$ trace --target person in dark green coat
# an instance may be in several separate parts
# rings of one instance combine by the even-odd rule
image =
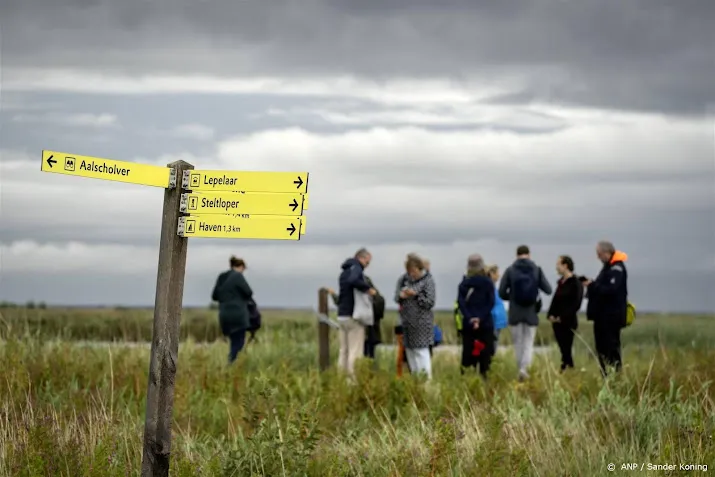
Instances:
[[[244,260],[234,257],[230,257],[230,269],[219,275],[212,293],[212,299],[219,303],[219,321],[222,332],[229,340],[230,346],[228,359],[229,364],[233,363],[244,346],[247,329],[250,325],[248,302],[252,297],[253,293],[243,274],[246,267]]]

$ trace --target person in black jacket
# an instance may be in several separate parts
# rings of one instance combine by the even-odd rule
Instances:
[[[371,279],[366,275],[363,276],[368,286],[375,289],[375,294],[373,297],[373,305],[374,325],[366,327],[365,333],[364,352],[364,357],[375,358],[375,350],[376,346],[382,343],[381,325],[381,321],[384,317],[385,305],[385,299],[375,287]],[[339,302],[338,294],[331,288],[327,288],[328,292],[337,306]]]
[[[458,288],[457,301],[459,309],[463,318],[462,329],[462,350],[461,371],[463,375],[468,367],[479,367],[479,372],[485,380],[494,354],[495,336],[492,312],[495,302],[495,287],[493,281],[487,274],[485,264],[480,255],[469,256],[467,272]]]
[[[549,320],[552,324],[553,331],[561,353],[561,371],[574,367],[572,352],[574,333],[578,326],[577,314],[581,307],[583,296],[583,286],[574,274],[574,263],[571,257],[563,255],[558,258],[556,265],[556,271],[561,277],[557,284],[556,290],[547,314]]]
[[[626,254],[617,250],[611,242],[601,240],[596,247],[597,255],[603,266],[598,276],[593,280],[584,280],[588,300],[587,311],[587,319],[594,322],[594,339],[602,374],[607,375],[607,366],[612,366],[619,372],[622,366],[620,333],[626,322],[628,296],[627,285]]]
[[[212,293],[212,300],[219,303],[219,321],[222,332],[230,341],[228,360],[229,364],[233,363],[244,346],[247,331],[250,326],[248,303],[252,298],[253,293],[243,274],[246,268],[244,260],[234,257],[230,257],[230,269],[219,275]]]
[[[341,267],[341,272],[338,279],[339,283],[338,300],[338,321],[340,328],[339,368],[352,377],[354,373],[354,365],[356,360],[364,354],[365,327],[361,322],[353,318],[355,303],[354,294],[355,290],[375,296],[376,290],[366,283],[363,270],[369,266],[372,256],[364,247],[356,252],[355,256],[344,261]]]

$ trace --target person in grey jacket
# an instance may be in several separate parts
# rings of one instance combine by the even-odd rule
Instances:
[[[519,381],[523,381],[528,378],[528,369],[532,363],[534,341],[538,322],[538,314],[541,303],[539,291],[551,296],[552,289],[541,268],[531,260],[528,246],[522,245],[517,248],[517,258],[513,264],[506,269],[502,277],[499,288],[499,296],[504,300],[509,302],[508,319],[519,372]]]
[[[425,373],[429,380],[432,376],[431,358],[429,348],[434,342],[434,314],[433,310],[436,300],[436,289],[433,277],[424,267],[422,260],[418,257],[409,257],[405,264],[405,268],[408,276],[406,284],[398,296],[402,301],[401,320],[404,331],[404,347],[411,373]]]

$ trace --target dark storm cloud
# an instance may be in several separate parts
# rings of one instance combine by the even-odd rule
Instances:
[[[0,11],[3,33],[3,63],[5,67],[71,67],[109,72],[190,74],[308,76],[351,73],[375,79],[397,77],[447,77],[459,80],[476,75],[493,80],[519,78],[524,82],[511,96],[616,108],[702,114],[715,98],[715,58],[713,54],[715,3],[708,0],[684,0],[676,2],[661,0],[590,0],[578,1],[540,0],[417,2],[297,0],[232,2],[228,0],[206,1],[88,1],[12,0],[1,3]]]

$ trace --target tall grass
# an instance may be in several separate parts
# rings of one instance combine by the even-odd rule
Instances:
[[[454,354],[435,353],[434,380],[428,384],[412,377],[394,378],[394,354],[383,349],[374,368],[366,361],[359,362],[357,383],[349,386],[334,370],[319,374],[314,316],[269,317],[260,342],[249,345],[234,366],[226,366],[226,343],[199,343],[190,336],[180,346],[175,397],[172,454],[172,475],[371,476],[485,476],[572,476],[627,475],[626,471],[607,472],[607,463],[687,463],[715,465],[715,403],[711,386],[715,375],[715,348],[697,335],[691,340],[681,321],[642,320],[623,334],[650,337],[641,343],[634,337],[624,349],[624,372],[603,382],[586,342],[576,341],[576,370],[560,375],[556,350],[536,358],[530,381],[516,385],[513,353],[498,354],[487,386],[477,376],[460,376]],[[114,476],[139,475],[149,352],[148,346],[88,346],[56,337],[41,328],[34,329],[34,338],[9,332],[0,346],[0,476]],[[709,332],[706,318],[686,318],[692,334]],[[681,475],[681,471],[650,471],[643,475]],[[116,312],[88,317],[101,330],[100,319]],[[13,320],[4,316],[6,331]]]

